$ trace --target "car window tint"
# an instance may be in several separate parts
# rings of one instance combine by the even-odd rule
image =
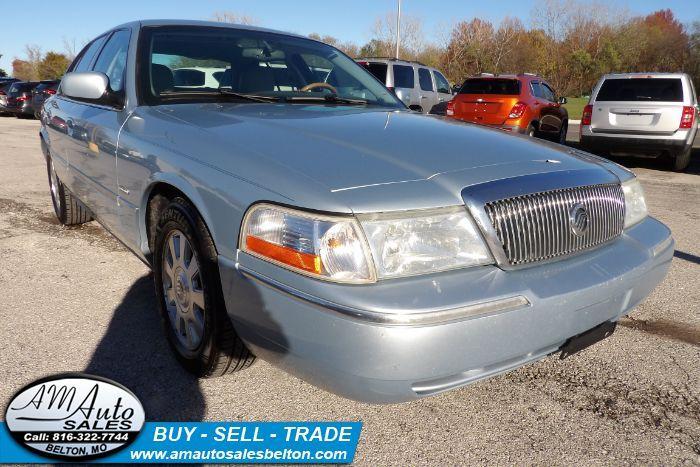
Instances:
[[[175,86],[204,86],[205,82],[205,74],[203,71],[199,70],[183,68],[184,69],[179,69],[173,70],[173,78]]]
[[[544,94],[544,98],[548,100],[549,101],[554,102],[556,101],[556,97],[554,91],[545,83],[540,83],[540,85]]]
[[[399,88],[413,88],[415,83],[414,78],[414,71],[412,66],[398,65],[393,65],[394,79],[394,87]]]
[[[540,84],[538,81],[533,81],[531,84],[532,91],[534,96],[540,98],[544,99],[545,97],[544,93]]]
[[[451,93],[449,82],[447,80],[440,72],[434,70],[433,72],[434,74],[438,92],[441,93]]]
[[[358,63],[366,69],[372,74],[380,81],[384,84],[386,83],[386,78],[388,66],[387,64],[378,62],[366,62],[362,61]]]
[[[478,79],[467,79],[461,87],[459,93],[462,94],[482,94],[505,95],[520,95],[520,82],[513,79],[492,79],[494,78]]]
[[[110,87],[113,91],[119,91],[123,90],[123,84],[124,74],[129,43],[130,33],[128,30],[119,30],[112,35],[102,50],[93,68],[93,71],[98,71],[106,74],[109,79]]]
[[[75,65],[71,70],[73,72],[77,72],[88,71],[93,59],[104,43],[106,36],[101,36],[85,47],[79,56],[78,60]]]
[[[419,76],[419,82],[421,90],[428,91],[434,91],[433,85],[429,70],[425,68],[419,68],[418,72]]]
[[[601,87],[595,100],[598,101],[636,101],[659,102],[683,102],[683,96],[682,83],[680,78],[623,78],[621,79],[606,79]]]

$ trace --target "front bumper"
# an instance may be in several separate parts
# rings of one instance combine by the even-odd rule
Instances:
[[[352,286],[329,283],[304,277],[242,253],[236,263],[220,256],[219,265],[227,309],[239,335],[254,353],[307,381],[348,398],[377,403],[406,401],[448,390],[512,369],[555,352],[570,338],[607,321],[616,320],[644,299],[665,276],[673,256],[673,242],[669,229],[653,218],[648,218],[605,247],[560,261],[507,272],[494,266],[474,268],[423,276],[381,281],[371,285]],[[515,297],[525,297],[529,303],[457,319],[452,316],[437,324],[387,324],[370,319],[378,315],[399,316],[443,312]]]

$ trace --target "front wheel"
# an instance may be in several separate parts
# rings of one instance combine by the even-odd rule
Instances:
[[[246,368],[252,364],[255,358],[237,335],[227,314],[219,277],[216,251],[211,237],[203,221],[191,204],[182,198],[174,198],[162,212],[157,226],[154,249],[154,279],[158,303],[168,341],[181,364],[190,372],[200,377],[219,376]]]

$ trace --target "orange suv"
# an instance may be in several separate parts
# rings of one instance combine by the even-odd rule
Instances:
[[[558,98],[550,85],[542,78],[532,74],[500,75],[483,74],[476,77],[468,78],[461,87],[458,94],[447,104],[446,116],[462,121],[495,127],[506,131],[542,137],[564,144],[568,125],[568,112],[561,104],[566,103],[566,98]]]

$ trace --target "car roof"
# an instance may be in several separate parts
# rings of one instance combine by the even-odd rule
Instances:
[[[382,63],[390,63],[404,65],[408,65],[412,66],[415,65],[432,69],[436,69],[417,61],[405,60],[388,57],[360,57],[353,59],[356,61],[360,61]]]
[[[127,22],[109,29],[108,31],[127,28],[155,27],[160,26],[188,26],[211,27],[237,29],[265,32],[297,37],[314,40],[305,36],[289,32],[248,25],[211,21],[173,19],[149,19],[147,20],[142,20]]]
[[[637,78],[641,77],[656,78],[686,78],[690,76],[686,73],[674,72],[634,72],[632,73],[611,73],[603,75],[603,79],[628,78]]]

